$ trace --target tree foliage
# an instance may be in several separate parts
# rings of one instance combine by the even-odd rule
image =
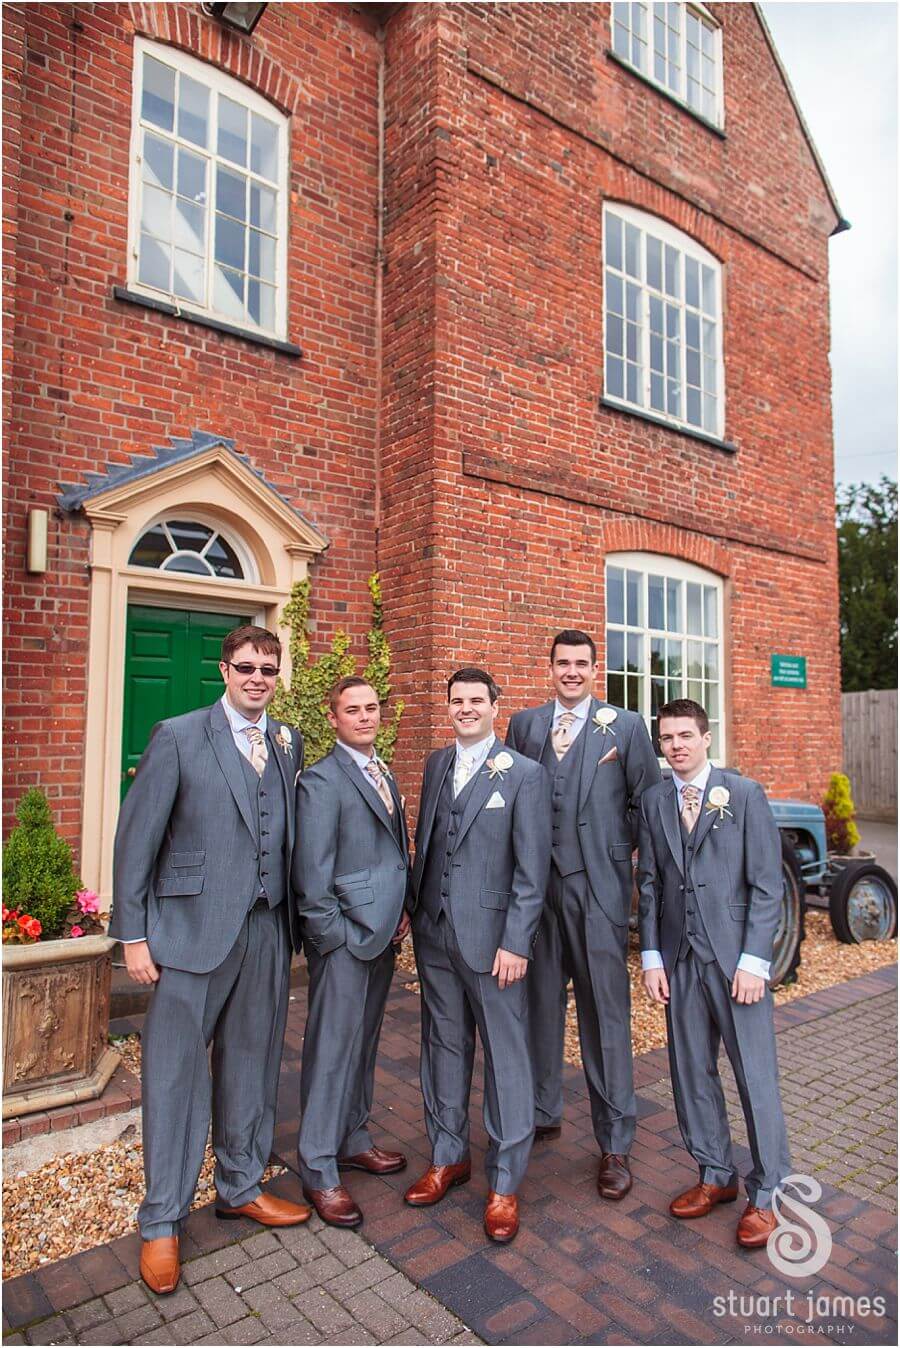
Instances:
[[[44,941],[62,935],[67,915],[82,884],[74,867],[70,845],[55,831],[49,803],[41,790],[34,786],[26,792],[19,803],[16,814],[19,822],[9,835],[3,854],[3,900],[6,907],[31,916],[40,922]]]
[[[357,673],[357,660],[351,652],[348,635],[339,629],[334,633],[330,649],[315,660],[310,659],[309,622],[311,585],[308,579],[295,584],[280,621],[290,629],[289,647],[292,673],[290,687],[286,687],[280,680],[271,707],[271,715],[302,731],[305,743],[305,762],[307,767],[327,754],[334,744],[335,734],[326,716],[328,692],[340,678]],[[367,582],[372,602],[372,619],[367,637],[368,661],[362,674],[377,692],[382,706],[382,722],[376,742],[376,750],[386,763],[392,760],[404,704],[398,700],[390,717],[385,716],[384,710],[391,691],[390,675],[391,661],[390,647],[383,627],[382,597],[378,573],[372,573]]]
[[[897,605],[898,483],[883,475],[877,483],[851,484],[838,489],[837,497],[842,685],[843,691],[897,688]]]
[[[830,777],[829,786],[823,801],[823,811],[825,818],[827,842],[829,850],[843,856],[850,855],[860,840],[860,835],[855,822],[855,805],[852,798],[850,782],[847,776],[841,773],[833,773]]]

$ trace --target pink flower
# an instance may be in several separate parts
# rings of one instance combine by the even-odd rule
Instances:
[[[25,929],[27,935],[35,939],[41,935],[42,929],[42,925],[38,919],[34,918],[30,918]]]
[[[85,888],[77,892],[76,898],[80,911],[84,914],[94,914],[99,912],[99,897],[96,893]]]
[[[77,938],[84,935],[84,931],[80,926],[74,925],[70,930],[69,936],[73,938]]]

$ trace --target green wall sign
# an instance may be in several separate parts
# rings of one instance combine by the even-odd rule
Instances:
[[[806,657],[782,654],[771,654],[771,682],[773,687],[784,687],[805,689],[807,685]]]

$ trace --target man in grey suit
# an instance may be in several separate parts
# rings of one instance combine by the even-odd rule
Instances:
[[[405,906],[409,876],[409,852],[403,801],[392,776],[373,748],[381,719],[378,695],[364,678],[353,676],[340,680],[330,694],[328,718],[337,733],[334,750],[301,775],[297,794],[297,836],[292,875],[309,968],[308,1010],[301,1075],[301,1122],[297,1146],[304,1193],[328,1225],[358,1227],[364,1216],[338,1177],[340,1168],[385,1175],[405,1168],[405,1156],[374,1146],[368,1127],[378,1041],[394,965],[395,949],[410,926]]]
[[[589,634],[568,628],[555,636],[550,653],[550,673],[556,697],[545,705],[517,712],[510,720],[506,743],[544,765],[552,779],[552,863],[545,907],[528,982],[531,1048],[535,1077],[536,1137],[548,1138],[559,1134],[563,1110],[562,1069],[568,978],[573,978],[583,1067],[589,1091],[594,1132],[601,1154],[597,1180],[598,1193],[609,1200],[622,1199],[632,1186],[629,1158],[636,1122],[630,1018],[630,983],[626,961],[632,886],[631,856],[637,841],[637,810],[643,790],[660,779],[659,767],[642,717],[592,696],[597,670],[596,648]]]
[[[736,1077],[754,1162],[746,1181],[748,1204],[737,1226],[738,1243],[751,1249],[764,1245],[777,1224],[772,1208],[773,1190],[786,1178],[791,1164],[779,1090],[772,998],[766,984],[782,902],[780,833],[760,784],[712,766],[707,759],[710,737],[706,711],[694,701],[682,699],[659,707],[659,740],[674,778],[646,791],[640,808],[640,930],[644,985],[652,1000],[666,1005],[669,1058],[678,1121],[685,1145],[700,1167],[700,1183],[673,1199],[669,1211],[678,1218],[704,1217],[716,1204],[733,1201],[739,1192],[727,1116],[717,1063],[722,1040]]]
[[[270,1227],[305,1222],[311,1209],[261,1192],[260,1181],[269,1159],[273,1137],[279,1067],[287,1011],[292,922],[287,896],[294,828],[294,779],[303,759],[303,737],[265,714],[276,687],[281,647],[276,635],[248,625],[225,636],[220,665],[225,694],[215,705],[157,723],[121,810],[115,843],[113,908],[109,934],[123,941],[128,972],[136,982],[156,985],[142,1035],[142,1113],[146,1194],[138,1213],[142,1279],[157,1293],[173,1291],[180,1277],[179,1229],[193,1201],[212,1115],[218,1217],[246,1216]],[[207,1062],[212,1041],[212,1084]]]
[[[515,1237],[519,1222],[516,1192],[525,1173],[534,1131],[533,1087],[526,1028],[525,976],[541,911],[550,857],[549,780],[543,768],[516,753],[503,750],[493,731],[499,691],[490,675],[476,667],[458,670],[448,681],[448,705],[456,743],[430,754],[424,772],[416,837],[413,938],[422,991],[421,1080],[433,1164],[405,1194],[407,1204],[424,1207],[440,1201],[450,1187],[470,1179],[468,1107],[477,1027],[484,1051],[484,1122],[490,1141],[486,1161],[489,1190],[483,1226],[491,1239],[504,1244]]]

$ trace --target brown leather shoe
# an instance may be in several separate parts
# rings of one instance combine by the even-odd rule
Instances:
[[[600,1196],[611,1201],[617,1201],[623,1198],[631,1189],[633,1182],[628,1156],[624,1154],[602,1153],[597,1178],[597,1190]]]
[[[561,1125],[557,1124],[555,1125],[535,1125],[534,1141],[550,1140],[561,1136]]]
[[[671,1202],[669,1208],[671,1215],[683,1219],[691,1219],[707,1216],[715,1205],[734,1201],[738,1194],[737,1182],[727,1186],[704,1183],[699,1183],[674,1198]]]
[[[217,1203],[215,1211],[218,1218],[222,1220],[229,1220],[246,1217],[268,1227],[286,1227],[300,1224],[307,1221],[311,1215],[311,1209],[305,1205],[291,1202],[267,1193],[260,1193],[255,1199],[237,1208],[231,1208]]]
[[[177,1236],[167,1236],[143,1241],[140,1259],[140,1275],[145,1284],[155,1293],[164,1294],[173,1292],[177,1286],[180,1276],[179,1240]]]
[[[363,1214],[347,1190],[342,1185],[325,1190],[311,1190],[304,1188],[304,1196],[312,1203],[323,1222],[332,1226],[346,1228],[356,1228],[363,1222]]]
[[[468,1160],[454,1165],[440,1166],[430,1166],[423,1176],[406,1191],[404,1198],[407,1204],[413,1206],[429,1206],[440,1202],[450,1188],[467,1183],[471,1177],[471,1162]]]
[[[496,1243],[509,1243],[514,1239],[519,1229],[518,1199],[516,1195],[500,1195],[491,1190],[488,1194],[483,1219],[484,1228],[489,1238]]]
[[[736,1232],[738,1243],[745,1248],[759,1248],[766,1245],[770,1234],[777,1227],[777,1220],[773,1209],[759,1209],[749,1202],[738,1223]]]
[[[338,1159],[338,1169],[353,1169],[365,1171],[374,1174],[388,1174],[400,1172],[406,1168],[407,1160],[403,1154],[384,1150],[376,1146],[372,1146],[367,1151],[348,1157]]]

